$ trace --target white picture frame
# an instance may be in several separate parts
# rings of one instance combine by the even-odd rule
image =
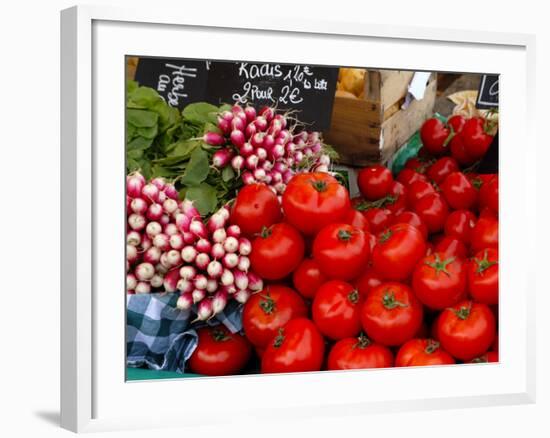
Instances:
[[[535,215],[529,216],[525,205],[535,205],[535,172],[526,166],[526,158],[535,147],[530,111],[534,108],[534,35],[366,24],[359,22],[338,22],[302,21],[244,14],[228,18],[209,10],[208,16],[198,7],[178,11],[155,8],[146,11],[105,7],[77,6],[61,12],[62,155],[61,160],[61,296],[61,427],[80,432],[133,428],[191,426],[204,422],[207,416],[197,407],[213,393],[232,394],[234,403],[215,413],[219,423],[250,416],[260,419],[274,411],[291,418],[393,411],[529,403],[535,400],[535,316],[532,271],[520,254],[534,247]],[[124,112],[124,54],[327,64],[438,71],[479,71],[501,74],[500,184],[501,204],[500,239],[501,257],[500,364],[261,376],[244,376],[141,382],[124,382],[124,248],[116,236],[123,236]],[[270,400],[262,400],[261,407],[248,394],[270,391]],[[158,397],[166,394],[164,404],[140,404],[139,399]],[[175,37],[195,38],[190,48],[173,42]],[[510,145],[521,143],[524,150],[521,155],[513,152]],[[280,41],[297,49],[286,52],[275,42]],[[525,224],[523,239],[515,231],[519,223]],[[262,44],[270,47],[269,57],[262,49]],[[186,401],[185,392],[193,392],[193,398]]]

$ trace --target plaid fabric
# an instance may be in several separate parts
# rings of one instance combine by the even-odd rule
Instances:
[[[198,337],[195,329],[205,325],[206,323],[190,324],[194,314],[190,311],[182,311],[176,308],[178,293],[166,294],[157,293],[153,294],[145,294],[127,295],[127,328],[126,332],[127,352],[127,366],[132,367],[139,367],[146,366],[151,369],[184,373],[186,362],[192,354],[197,344]],[[208,322],[209,326],[222,323],[233,333],[240,331],[242,327],[241,317],[242,307],[235,302],[231,302],[224,311]]]

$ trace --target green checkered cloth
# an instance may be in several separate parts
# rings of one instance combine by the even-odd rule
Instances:
[[[151,294],[143,294],[127,295],[127,312],[126,347],[127,367],[146,367],[153,370],[185,372],[185,363],[192,354],[196,347],[198,338],[196,329],[206,324],[204,322],[193,324],[191,322],[195,315],[192,311],[183,311],[176,308],[179,293],[155,293]],[[227,306],[225,310],[207,323],[211,325],[224,324],[232,333],[239,332],[242,328],[242,307],[233,301]]]

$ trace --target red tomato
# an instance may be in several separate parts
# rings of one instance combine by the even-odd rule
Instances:
[[[377,234],[385,229],[391,225],[392,219],[392,215],[390,211],[385,209],[377,208],[371,208],[364,211],[363,210],[363,214],[367,220],[369,224],[369,228],[373,234]],[[361,204],[358,206],[361,207]]]
[[[198,339],[198,344],[196,348],[188,361],[188,365],[193,372],[204,375],[213,376],[230,375],[238,373],[246,364],[251,356],[252,348],[249,342],[241,335],[237,333],[233,334],[223,325],[220,325],[212,327],[208,326],[197,329]]]
[[[386,346],[395,346],[400,345],[413,337],[417,332],[422,324],[423,312],[422,306],[409,287],[403,284],[395,282],[387,282],[373,288],[367,297],[361,310],[361,320],[363,328],[369,337],[374,341]]]
[[[465,175],[461,172],[453,172],[445,178],[441,186],[442,192],[449,206],[454,209],[470,209],[477,203],[477,191]]]
[[[450,157],[442,157],[434,163],[427,169],[426,174],[429,179],[433,181],[437,184],[441,184],[445,179],[448,175],[459,170],[459,167],[457,162],[454,158]]]
[[[455,135],[452,139],[449,144],[452,157],[462,166],[468,166],[474,163],[476,160],[469,156],[466,152],[463,140],[460,135]]]
[[[436,118],[430,118],[425,121],[420,130],[420,134],[423,146],[425,148],[433,155],[442,155],[446,150],[446,141],[450,134],[450,131],[443,122]]]
[[[313,258],[316,260],[325,276],[332,279],[350,280],[358,276],[367,264],[370,254],[369,237],[362,231],[347,224],[335,223],[326,226],[318,233],[314,240],[313,247]]]
[[[322,285],[318,290],[312,304],[312,318],[319,331],[325,336],[333,340],[337,340],[358,335],[361,329],[360,312],[361,297],[358,291],[350,284],[340,280],[332,280]]]
[[[479,212],[479,219],[483,218],[487,218],[495,220],[498,220],[498,217],[494,211],[487,207],[483,207]]]
[[[481,355],[488,350],[494,339],[496,328],[495,319],[490,309],[487,305],[470,301],[464,301],[454,306],[443,310],[437,320],[437,337],[444,349],[457,359],[468,361],[476,357]]]
[[[487,248],[477,253],[475,257],[469,262],[468,271],[468,276],[469,290],[472,297],[475,301],[490,305],[498,304],[499,293],[498,254],[498,250],[493,248]]]
[[[393,366],[393,354],[387,347],[372,343],[365,335],[361,335],[357,338],[346,338],[339,341],[333,346],[328,356],[328,362],[327,366],[328,370],[341,370],[354,369],[377,368],[387,368]]]
[[[415,366],[422,366],[439,365],[454,364],[455,362],[452,356],[442,349],[439,342],[431,339],[411,339],[400,347],[396,357],[396,361],[395,365],[398,367]]]
[[[498,351],[489,351],[484,354],[471,360],[470,363],[494,363],[499,362],[499,358]]]
[[[485,155],[493,140],[493,136],[488,134],[486,131],[486,120],[481,117],[474,117],[467,120],[460,134],[466,154],[471,157],[475,161],[480,160]]]
[[[395,216],[393,220],[393,224],[402,223],[407,223],[413,226],[419,230],[422,234],[425,240],[428,235],[428,231],[426,226],[417,214],[411,211],[405,211]]]
[[[405,168],[398,174],[396,180],[402,184],[406,187],[416,181],[428,181],[427,177],[423,174],[409,168]]]
[[[498,221],[487,217],[483,217],[478,220],[472,231],[471,240],[471,250],[476,253],[485,248],[494,248],[498,249]]]
[[[441,231],[443,228],[449,212],[448,207],[443,197],[438,193],[431,193],[419,199],[412,209],[416,212],[426,225],[428,229],[429,233],[435,233]]]
[[[326,225],[340,221],[348,211],[350,206],[349,195],[347,189],[328,173],[319,172],[301,173],[296,175],[290,180],[282,197],[282,205],[287,221],[304,234],[313,235]]]
[[[358,175],[357,181],[358,187],[362,195],[367,199],[372,201],[382,198],[388,194],[392,184],[393,180],[392,174],[390,170],[384,166],[380,165],[372,165],[374,166],[367,167],[361,170]]]
[[[460,259],[453,257],[448,257],[437,252],[422,259],[417,265],[414,271],[412,279],[412,287],[418,299],[429,308],[439,310],[454,305],[466,297],[466,284],[467,279],[465,263]]]
[[[394,214],[398,214],[402,212],[406,207],[406,190],[403,184],[399,182],[395,181],[391,185],[389,193],[387,197],[388,201],[382,204],[382,206]]]
[[[406,169],[410,169],[420,173],[424,173],[426,169],[427,163],[419,158],[420,157],[413,157],[406,161],[404,168]]]
[[[242,318],[244,331],[247,338],[257,347],[264,348],[267,344],[277,333],[278,329],[282,327],[289,321],[295,318],[307,316],[307,308],[302,298],[293,290],[285,286],[279,285],[270,285],[258,293],[252,294],[244,306]]]
[[[447,122],[448,126],[450,126],[455,134],[461,132],[463,128],[466,121],[466,120],[463,116],[459,115],[454,115],[449,118]]]
[[[471,234],[476,222],[476,217],[470,210],[457,210],[450,213],[444,225],[444,232],[446,236],[457,238],[467,244],[470,242]]]
[[[494,175],[489,181],[484,182],[481,186],[479,190],[479,209],[488,208],[498,216],[498,175]]]
[[[467,258],[468,254],[468,250],[464,242],[454,237],[447,236],[443,236],[437,243],[434,248],[434,251],[442,254],[446,257],[457,257],[463,259]]]
[[[465,175],[477,190],[481,189],[482,186],[490,181],[495,175],[496,174],[481,174],[473,172],[467,172],[469,173],[465,173]]]
[[[305,258],[293,273],[293,284],[297,291],[304,297],[310,299],[314,297],[317,290],[327,279],[321,270],[317,262],[313,259]]]
[[[392,226],[382,233],[379,237],[372,256],[373,268],[382,278],[390,280],[406,280],[412,272],[418,260],[425,254],[426,248],[426,244],[420,231],[412,225],[400,223]]]
[[[261,364],[261,373],[268,373],[299,372],[312,371],[319,371],[322,365],[324,354],[324,341],[322,336],[314,325],[310,320],[303,318],[298,318],[290,321],[283,327],[279,329],[278,334],[271,339],[262,357]]]
[[[363,299],[367,296],[371,289],[381,284],[382,280],[378,274],[369,266],[362,275],[356,279],[354,283],[360,294]]]
[[[420,199],[427,194],[436,193],[436,190],[432,184],[428,182],[424,181],[415,181],[408,186],[407,194],[406,199],[408,208],[413,208],[416,203]]]
[[[305,250],[305,244],[303,238],[295,228],[286,223],[278,223],[268,228],[264,228],[259,236],[254,239],[252,243],[252,251],[250,255],[251,269],[261,277],[265,279],[272,280],[282,279],[294,271],[303,259]]]
[[[231,222],[239,226],[243,234],[250,236],[254,235],[260,232],[264,227],[268,227],[281,220],[282,214],[280,205],[276,195],[264,184],[251,184],[243,187],[239,191],[231,212]]]
[[[369,222],[364,214],[354,208],[350,208],[350,209],[342,219],[342,222],[348,224],[365,232],[370,232]]]

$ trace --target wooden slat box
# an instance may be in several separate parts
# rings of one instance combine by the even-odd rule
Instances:
[[[365,87],[364,98],[343,97],[336,95],[334,102],[330,129],[324,133],[324,139],[338,151],[342,163],[354,166],[363,166],[376,163],[385,163],[421,126],[424,121],[432,115],[436,94],[437,79],[435,74],[431,74],[423,100],[413,100],[406,110],[401,108],[406,96],[408,86],[414,74],[410,71],[380,70],[368,70],[365,76]]]

